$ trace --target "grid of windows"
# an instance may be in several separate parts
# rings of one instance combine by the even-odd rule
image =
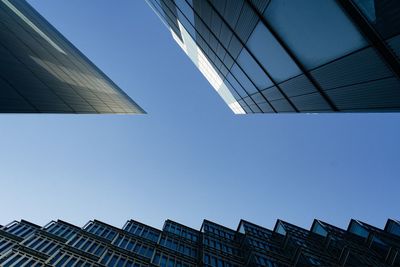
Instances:
[[[8,250],[13,248],[17,243],[15,240],[12,240],[8,238],[0,236],[0,255],[1,255],[8,251]]]
[[[238,267],[241,266],[237,263],[233,263],[233,262],[209,253],[205,253],[204,256],[204,262],[205,266],[220,267]]]
[[[15,221],[4,227],[2,230],[6,231],[6,232],[19,237],[24,238],[28,236],[38,229],[39,227],[23,222],[17,222]]]
[[[45,231],[49,233],[53,234],[57,236],[68,240],[71,237],[77,232],[78,232],[78,229],[76,228],[61,222],[51,222],[50,224],[45,227]]]
[[[215,238],[210,238],[212,237],[205,236],[203,240],[203,244],[208,247],[221,251],[223,253],[224,253],[236,256],[241,256],[241,254],[238,248],[234,247],[234,246],[222,241]]]
[[[189,257],[196,258],[197,258],[197,247],[195,247],[186,243],[167,236],[162,236],[159,242],[160,245],[170,249],[177,252],[181,253]]]
[[[75,255],[77,254],[72,253],[62,250],[60,250],[53,258],[49,259],[47,263],[52,266],[59,267],[70,267],[74,266],[91,267],[97,266],[99,265],[95,263],[97,262],[91,261],[91,260],[81,256]]]
[[[177,235],[191,241],[196,242],[199,240],[198,236],[199,238],[198,232],[188,228],[180,225],[171,221],[167,221],[164,226],[163,230],[170,233]]]
[[[0,265],[3,267],[17,267],[21,266],[40,267],[44,267],[44,261],[32,255],[27,254],[17,250],[13,250],[11,251],[0,258]]]
[[[22,244],[27,247],[38,252],[45,254],[49,256],[53,255],[54,253],[62,247],[62,244],[56,241],[44,236],[39,234],[36,234],[32,236],[23,241]]]
[[[76,234],[68,243],[68,245],[83,251],[90,254],[100,257],[106,249],[106,245],[92,238],[80,234]]]
[[[152,261],[152,263],[158,266],[165,267],[195,267],[196,265],[192,263],[186,262],[182,259],[180,259],[174,255],[169,254],[161,252],[162,251],[157,251]]]
[[[154,242],[157,242],[159,238],[160,234],[160,232],[147,226],[134,221],[130,221],[125,225],[124,230],[125,230],[132,234],[145,238]]]
[[[203,224],[202,229],[204,233],[210,233],[226,239],[233,240],[235,236],[235,232],[234,231],[223,227],[216,224],[210,223],[212,222],[205,221]]]
[[[105,253],[103,257],[101,258],[100,263],[106,266],[113,267],[118,267],[122,266],[131,267],[144,267],[149,265],[142,263],[139,261],[122,254],[110,250]]]
[[[353,111],[398,111],[400,107],[400,37],[397,25],[400,25],[400,5],[398,0],[343,1],[329,0],[324,1],[314,0],[301,1],[297,0],[236,0],[234,4],[228,0],[146,0],[149,4],[171,30],[174,38],[229,106],[236,113],[311,112]],[[352,2],[365,17],[365,23],[361,25],[351,12],[344,7],[343,2]],[[386,43],[389,48],[379,46],[369,38],[365,38],[365,30],[368,26],[376,29],[375,37]]]
[[[107,226],[98,222],[89,222],[84,229],[88,232],[101,237],[110,241],[113,240],[117,233],[116,232],[112,227]]]
[[[152,257],[154,252],[154,248],[150,245],[144,243],[129,237],[119,234],[115,240],[113,241],[113,245],[115,245],[118,247],[126,250],[140,255],[147,258],[151,258]]]
[[[91,221],[81,229],[61,221],[56,223],[77,231],[68,240],[48,231],[59,231],[62,227],[53,227],[53,222],[23,238],[0,229],[0,266],[21,267],[34,266],[81,267],[101,266],[114,267],[143,267],[147,266],[180,267],[205,266],[220,267],[265,266],[279,267],[284,266],[398,266],[400,262],[400,239],[396,233],[399,222],[395,220],[388,220],[384,230],[356,220],[351,220],[346,231],[318,220],[314,220],[310,231],[279,219],[273,231],[243,220],[242,219],[236,231],[206,220],[199,231],[169,220],[165,221],[163,232],[130,219],[122,230],[98,221]],[[160,235],[156,242],[138,235],[130,233],[127,229],[136,229],[138,227],[156,232]],[[40,227],[25,221],[14,222],[2,228],[13,232],[22,230],[22,225],[36,228]],[[198,237],[201,242],[196,242],[181,235],[184,231]],[[106,238],[111,230],[117,234],[111,242]],[[106,235],[101,235],[107,227],[108,231]],[[93,229],[94,233],[89,233],[89,229]],[[283,229],[285,235],[279,234]],[[93,234],[100,229],[99,234]],[[171,225],[175,230],[171,232]],[[179,233],[174,232],[179,228]]]

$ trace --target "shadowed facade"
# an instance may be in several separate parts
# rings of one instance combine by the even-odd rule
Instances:
[[[0,0],[0,112],[5,113],[119,113],[123,114],[144,113],[144,111],[112,81],[54,28],[24,0]]]
[[[142,267],[146,266],[179,267],[211,266],[216,267],[266,266],[270,267],[307,266],[400,266],[400,221],[388,220],[384,229],[380,229],[356,220],[351,220],[347,231],[315,219],[309,231],[278,219],[273,231],[244,220],[240,221],[237,231],[207,220],[203,221],[200,231],[170,220],[165,221],[162,231],[133,220],[128,220],[121,229],[96,220],[91,221],[81,228],[60,220],[51,222],[43,227],[22,220],[13,222],[0,228],[0,265],[6,267],[29,266],[54,266],[58,267],[77,266]]]

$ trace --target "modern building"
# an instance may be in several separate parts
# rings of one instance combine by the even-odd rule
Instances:
[[[384,230],[372,226],[356,220],[351,220],[347,231],[315,219],[309,231],[281,220],[277,221],[273,231],[247,221],[241,220],[236,231],[204,219],[199,231],[170,220],[164,222],[163,231],[130,219],[121,229],[96,220],[89,222],[81,228],[60,220],[51,222],[43,227],[22,220],[13,222],[0,228],[0,266],[8,267],[25,266],[55,266],[59,267],[86,266],[134,267],[149,266],[178,267],[205,266],[221,267],[260,266],[276,267],[285,266],[400,266],[400,221],[388,220]]]
[[[132,100],[112,81],[52,26],[24,0],[0,0],[0,113],[145,113],[142,109]]]
[[[314,112],[391,112],[400,110],[400,1],[396,0],[210,0],[146,0],[170,30],[175,40],[234,112],[240,114],[247,113]]]

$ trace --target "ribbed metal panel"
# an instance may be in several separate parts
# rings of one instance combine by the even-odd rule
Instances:
[[[321,67],[315,70],[311,71],[311,75],[319,82],[323,89],[330,89],[375,80],[393,76],[392,72],[387,67],[375,51],[371,48],[367,48]]]
[[[325,100],[320,94],[319,92],[315,92],[315,93],[292,97],[290,99],[291,101],[296,107],[300,112],[308,112],[327,111],[332,111],[332,110],[329,105]]]
[[[279,99],[281,100],[270,101],[271,104],[277,112],[295,112],[295,111],[290,104],[286,99]]]
[[[244,2],[243,0],[212,0],[210,1],[219,13],[222,14],[224,18],[231,27],[231,28],[235,28],[236,25]],[[193,0],[196,1],[202,1],[206,2],[208,0]]]
[[[340,110],[350,110],[361,109],[366,110],[370,109],[372,111],[382,109],[392,108],[400,110],[400,82],[395,78],[388,78],[382,80],[374,81],[363,84],[359,84],[326,91],[326,93]]]
[[[244,44],[245,43],[246,43],[249,37],[253,31],[259,20],[258,16],[249,5],[248,3],[244,3],[246,4],[244,5],[241,13],[236,28],[235,26],[235,31]]]

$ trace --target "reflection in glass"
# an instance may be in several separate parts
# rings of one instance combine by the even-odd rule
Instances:
[[[280,82],[288,79],[301,73],[301,71],[268,30],[263,24],[262,22],[259,22],[257,26],[247,42],[247,45],[249,49],[255,56],[262,65],[269,73],[276,82]]]
[[[307,69],[311,69],[335,59],[367,45],[365,40],[353,24],[334,0],[273,0],[264,13],[264,16],[281,38],[295,54],[306,67]]]

